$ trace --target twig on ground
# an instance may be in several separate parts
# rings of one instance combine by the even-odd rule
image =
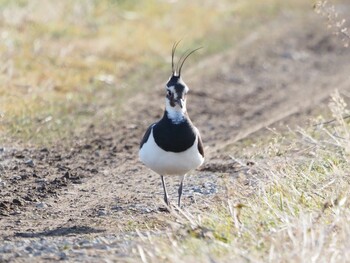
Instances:
[[[338,120],[335,118],[334,119],[327,121],[314,124],[313,126],[317,126],[326,125],[330,124]],[[350,118],[350,115],[346,115],[341,118],[344,120]]]

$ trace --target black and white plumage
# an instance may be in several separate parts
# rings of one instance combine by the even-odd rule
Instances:
[[[183,81],[180,75],[182,66],[187,57],[195,51],[190,52],[183,60],[178,75],[174,69],[173,57],[177,44],[173,45],[172,58],[172,75],[166,85],[166,90],[165,111],[162,119],[150,126],[147,130],[140,144],[139,156],[141,161],[149,168],[157,173],[161,176],[164,192],[164,202],[169,205],[168,197],[164,179],[164,176],[177,175],[182,176],[179,191],[178,205],[181,206],[181,198],[184,178],[188,172],[200,166],[204,161],[204,154],[202,142],[198,129],[192,123],[187,113],[186,106],[186,95],[189,90],[187,86]]]

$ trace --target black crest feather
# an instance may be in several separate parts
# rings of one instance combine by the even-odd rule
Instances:
[[[198,50],[204,47],[200,47],[198,48],[197,48],[193,50],[186,55],[182,61],[182,62],[178,71],[179,76],[181,75],[181,71],[184,64],[184,63],[189,56]],[[186,51],[185,54],[187,53]],[[180,64],[180,61],[179,62]]]
[[[172,75],[175,76],[176,76],[177,72],[179,77],[181,75],[181,71],[184,64],[188,57],[195,52],[204,47],[200,47],[193,50],[189,52],[188,50],[181,56],[178,62],[175,71],[174,62],[174,58],[176,49],[178,45],[181,41],[181,39],[173,44],[172,51],[172,63],[171,61],[172,69]],[[180,64],[180,68],[179,65],[179,63]],[[181,62],[181,65],[180,63]]]

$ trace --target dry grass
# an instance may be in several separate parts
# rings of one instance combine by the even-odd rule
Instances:
[[[332,33],[339,37],[340,40],[344,43],[344,47],[349,47],[350,41],[350,34],[347,27],[345,25],[347,21],[346,20],[344,15],[337,12],[335,7],[333,3],[326,0],[322,0],[324,1],[317,1],[314,7],[316,13],[326,18],[328,28],[332,31]]]
[[[241,156],[242,160],[254,161],[255,165],[250,170],[250,179],[241,180],[226,178],[227,190],[225,199],[208,201],[208,211],[186,211],[174,212],[175,219],[171,222],[165,237],[143,236],[143,241],[135,251],[138,257],[141,253],[144,262],[313,262],[350,262],[350,228],[348,223],[350,219],[349,201],[350,181],[349,147],[350,125],[342,118],[347,112],[344,102],[336,92],[330,104],[330,108],[336,121],[330,124],[311,126],[306,130],[300,129],[283,134],[276,134],[270,142],[252,146],[247,149],[248,155]]]
[[[179,50],[179,54],[186,49],[200,45],[205,46],[205,51],[198,55],[197,60],[230,47],[261,23],[270,20],[282,10],[309,6],[301,1],[285,1],[271,0],[262,2],[255,0],[222,1],[218,3],[212,0],[200,1],[120,1],[105,0],[99,1],[59,1],[22,0],[15,1],[1,0],[0,27],[0,110],[1,116],[0,137],[9,141],[17,139],[24,143],[47,143],[71,136],[89,123],[101,121],[94,115],[104,116],[103,121],[107,121],[117,116],[120,104],[133,92],[146,88],[168,77],[171,47],[174,41],[183,38],[183,44]]]

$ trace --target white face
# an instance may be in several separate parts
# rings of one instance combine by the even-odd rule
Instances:
[[[166,96],[166,100],[169,104],[172,107],[176,110],[186,109],[186,104],[185,106],[186,101],[186,97],[188,90],[187,86],[181,86],[177,85],[176,87],[174,86],[166,87],[166,92],[167,92]]]
[[[187,86],[182,80],[181,78],[172,76],[169,80],[166,87],[166,110],[168,113],[168,117],[174,121],[172,122],[181,122],[184,118],[186,111],[186,95],[189,90]]]

